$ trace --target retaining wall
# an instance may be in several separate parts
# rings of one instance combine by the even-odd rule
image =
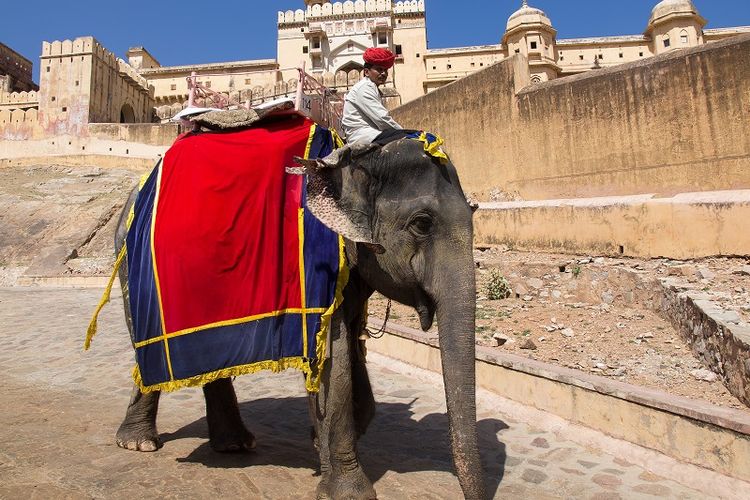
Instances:
[[[682,289],[678,281],[663,280],[664,293],[660,313],[669,320],[691,347],[693,354],[715,373],[719,375],[730,392],[746,405],[750,406],[750,328],[710,301],[710,297],[695,291]]]
[[[695,191],[750,188],[750,39],[748,34],[689,49],[676,50],[645,60],[529,86],[528,66],[523,56],[517,55],[397,108],[392,115],[405,127],[431,130],[445,137],[447,149],[459,171],[464,189],[486,202],[499,193],[531,200],[656,193],[667,194]]]
[[[652,194],[617,197],[494,203],[481,203],[474,217],[474,233],[476,246],[505,245],[516,250],[555,252],[591,255],[622,255],[642,258],[665,257],[677,259],[690,259],[723,255],[750,255],[750,190],[683,193],[670,198],[659,198]]]
[[[477,347],[476,373],[477,385],[509,399],[559,416],[569,421],[662,453],[673,458],[709,469],[745,482],[750,480],[750,419],[746,412],[720,408],[704,402],[695,401],[599,377],[505,353],[499,353],[483,347]],[[440,354],[436,338],[419,331],[390,324],[383,338],[368,342],[367,349],[431,371],[441,372]],[[373,320],[371,327],[379,328],[383,320]],[[750,490],[747,483],[741,483],[744,490]]]

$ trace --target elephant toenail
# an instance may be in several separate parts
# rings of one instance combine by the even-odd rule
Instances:
[[[152,452],[157,450],[157,445],[152,441],[146,441],[140,444],[140,451],[148,452]]]

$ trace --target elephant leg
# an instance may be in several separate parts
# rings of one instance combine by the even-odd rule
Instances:
[[[225,378],[206,384],[203,388],[206,404],[206,412],[209,431],[209,441],[212,448],[218,452],[232,452],[249,451],[256,447],[255,437],[248,431],[243,422],[240,413],[238,403],[231,379]]]
[[[362,436],[366,431],[375,414],[376,405],[363,356],[352,363],[352,378],[353,416],[358,439]],[[318,404],[317,395],[313,393],[308,393],[308,408],[312,424],[310,431],[311,440],[315,449],[319,451],[319,430],[318,419],[316,409]],[[355,356],[360,355],[357,352]]]
[[[358,437],[362,436],[366,431],[375,414],[376,405],[366,366],[365,351],[364,343],[359,340],[359,331],[357,335],[353,335],[351,347],[352,365],[352,385],[353,407],[353,416]]]
[[[352,372],[352,381],[353,387],[352,391],[353,401],[353,416],[358,437],[362,436],[366,431],[375,414],[376,405],[365,363],[355,363]]]
[[[319,436],[320,434],[318,412],[317,413],[318,403],[318,394],[310,392],[308,394],[308,409],[311,421],[310,434],[314,449],[319,452],[320,446]]]
[[[344,499],[371,499],[376,497],[372,484],[363,471],[358,460],[356,447],[357,435],[353,414],[352,381],[352,364],[349,333],[341,320],[333,319],[331,341],[331,356],[325,363],[320,391],[315,409],[318,418],[319,444],[322,477],[317,490],[317,498]]]
[[[156,421],[160,392],[154,392],[143,394],[138,387],[134,386],[125,417],[116,434],[116,442],[119,447],[133,451],[152,452],[160,448],[161,444],[156,427]]]

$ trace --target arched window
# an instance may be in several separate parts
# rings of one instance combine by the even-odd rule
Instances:
[[[125,103],[122,107],[120,113],[120,123],[135,123],[136,120],[134,110],[130,104]]]
[[[682,30],[680,34],[680,38],[682,46],[683,45],[687,45],[689,42],[689,36],[687,30]]]

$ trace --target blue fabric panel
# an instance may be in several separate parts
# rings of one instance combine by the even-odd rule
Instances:
[[[152,344],[147,345],[136,350],[136,361],[140,369],[142,381],[145,386],[161,383],[170,379],[164,348],[163,342],[157,342]]]
[[[308,336],[310,339],[308,343],[308,350],[307,357],[312,360],[317,359],[316,352],[316,342],[315,342],[317,333],[320,329],[321,324],[321,320],[322,314],[308,314],[306,318],[307,322],[307,326]]]
[[[304,212],[304,225],[305,243],[304,247],[306,298],[308,308],[328,307],[333,301],[338,273],[338,260],[339,256],[338,235],[323,225],[320,221],[307,211]],[[315,131],[310,150],[310,158],[318,158],[327,156],[333,150],[334,142],[332,134],[328,129],[318,126]],[[306,189],[303,193],[303,204],[306,203]],[[316,328],[313,332],[317,332]]]
[[[323,158],[332,152],[334,148],[334,141],[332,133],[327,129],[321,126],[316,126],[316,127],[311,144],[309,155],[309,159]]]
[[[304,253],[305,265],[305,295],[308,308],[329,307],[333,302],[336,291],[336,285],[339,269],[339,250],[338,235],[329,229],[313,215],[305,209],[304,221],[305,241]],[[310,158],[321,158],[327,156],[333,151],[334,143],[333,136],[330,131],[322,127],[316,127],[310,150]],[[321,314],[308,314],[307,319],[308,351],[306,356],[310,359],[316,359],[315,342],[317,334],[320,329]],[[303,195],[303,204],[307,202],[307,191]]]
[[[286,314],[241,324],[213,328],[175,337],[168,339],[174,377],[178,380],[231,367],[245,365],[268,360],[278,360],[283,357],[302,356],[301,335],[301,314]],[[153,383],[169,381],[168,377]]]
[[[333,303],[338,275],[339,259],[339,252],[338,235],[329,229],[307,210],[304,213],[304,229],[305,239],[304,252],[305,270],[306,302],[307,308],[327,308]],[[309,158],[323,158],[333,151],[335,142],[332,134],[328,129],[318,126],[315,131],[311,145]],[[316,360],[316,337],[321,325],[321,314],[311,314],[307,315],[308,349],[307,358]],[[306,204],[306,188],[303,192],[303,204]]]
[[[307,211],[304,212],[304,229],[305,237],[304,248],[305,270],[306,302],[308,308],[328,307],[333,301],[338,273],[339,259],[339,252],[338,235],[323,225],[320,221]]]
[[[156,166],[136,198],[134,212],[135,216],[126,238],[128,266],[129,295],[130,305],[133,322],[133,341],[137,343],[161,335],[161,319],[158,298],[154,276],[150,240],[151,224],[155,194],[158,187],[158,175],[161,165]]]

